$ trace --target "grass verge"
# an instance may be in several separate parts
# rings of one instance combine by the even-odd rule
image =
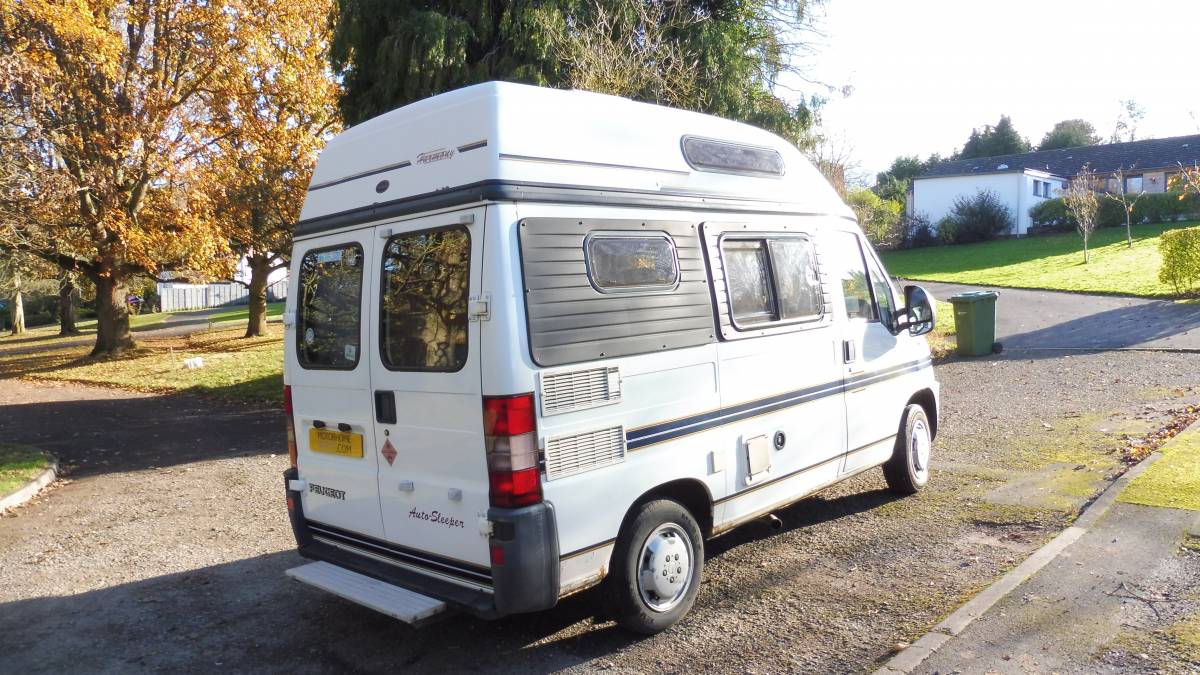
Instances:
[[[191,392],[228,399],[277,402],[282,398],[282,325],[269,324],[267,335],[259,338],[243,338],[244,331],[241,327],[200,332],[187,336],[163,338],[144,338],[138,342],[138,347],[116,358],[94,359],[89,357],[90,345],[47,349],[31,353],[6,354],[0,350],[0,371],[3,377],[23,377],[46,380],[67,381],[160,393]],[[203,358],[204,367],[187,369],[183,361],[194,357]]]
[[[1160,507],[1200,510],[1200,428],[1194,428],[1181,434],[1172,442],[1161,449],[1163,456],[1129,484],[1117,498],[1121,502]]]
[[[25,486],[29,482],[38,476],[50,463],[49,459],[45,454],[33,447],[17,444],[0,443],[0,497],[6,496]]]
[[[935,359],[945,358],[953,354],[956,348],[956,327],[952,303],[939,301],[936,304],[936,324],[934,329],[927,337],[932,354]]]
[[[1000,286],[1157,297],[1176,297],[1174,287],[1160,282],[1157,277],[1161,261],[1158,246],[1160,236],[1165,230],[1193,226],[1198,223],[1174,223],[1134,226],[1133,231],[1133,248],[1127,248],[1124,227],[1106,228],[1094,232],[1090,245],[1091,263],[1083,265],[1082,240],[1076,233],[1070,233],[970,244],[884,252],[884,261],[891,274],[908,279]]]

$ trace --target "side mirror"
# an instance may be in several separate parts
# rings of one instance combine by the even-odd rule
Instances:
[[[921,286],[909,285],[904,288],[905,308],[901,313],[901,327],[906,327],[912,336],[918,336],[926,334],[932,331],[936,323],[935,305],[932,297]]]

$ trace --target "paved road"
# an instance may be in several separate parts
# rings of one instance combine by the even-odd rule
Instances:
[[[1166,300],[973,286],[932,282],[912,282],[923,286],[941,301],[964,291],[993,290],[999,293],[997,309],[997,338],[1008,349],[1044,349],[1048,348],[1089,349],[1152,348],[1200,350],[1200,304],[1181,304]]]

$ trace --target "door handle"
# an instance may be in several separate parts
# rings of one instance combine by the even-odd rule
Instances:
[[[845,363],[853,363],[857,358],[855,341],[851,340],[843,340],[843,355]]]
[[[374,394],[376,414],[376,422],[383,424],[395,424],[397,421],[394,392],[390,391],[376,390]]]

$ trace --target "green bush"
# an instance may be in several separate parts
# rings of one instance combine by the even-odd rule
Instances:
[[[1181,197],[1179,193],[1155,193],[1143,195],[1136,203],[1131,218],[1133,224],[1147,224],[1173,222],[1200,215],[1200,195],[1189,193]],[[1029,213],[1035,225],[1064,226],[1068,225],[1074,227],[1074,221],[1067,212],[1061,198],[1044,200],[1030,208]],[[1119,202],[1107,198],[1100,200],[1097,218],[1097,227],[1108,227],[1121,226],[1125,224],[1123,207]]]
[[[1200,279],[1200,226],[1166,231],[1161,235],[1159,245],[1162,261],[1159,273],[1159,281],[1173,285],[1177,293],[1183,293],[1191,290]]]
[[[1064,201],[1060,198],[1043,200],[1028,210],[1034,225],[1057,226],[1069,225],[1074,226],[1073,222],[1066,210]]]
[[[961,196],[955,201],[951,209],[950,215],[938,224],[939,236],[947,243],[959,244],[993,240],[1011,231],[1014,223],[1012,214],[996,193],[989,190],[980,190],[972,197]],[[952,222],[952,226],[947,228],[942,227],[947,219]]]

